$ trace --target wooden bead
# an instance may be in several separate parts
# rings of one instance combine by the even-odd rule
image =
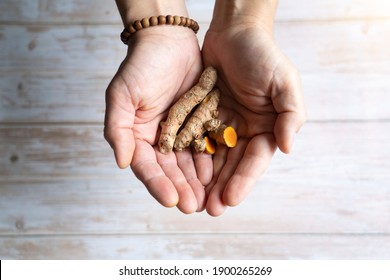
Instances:
[[[185,26],[187,22],[187,18],[185,17],[181,17],[181,21],[179,25],[181,26]]]
[[[158,17],[158,24],[161,25],[166,24],[166,17],[161,15],[159,16]]]
[[[188,18],[185,26],[187,27],[191,27],[192,20]]]
[[[150,26],[154,26],[158,25],[158,17],[154,16],[152,16],[151,18],[150,16],[149,23],[150,21]]]
[[[126,44],[127,44],[128,39],[129,37],[124,35],[123,32],[122,32],[120,37],[122,42]]]
[[[148,18],[143,18],[141,21],[142,27],[145,28],[146,28],[150,26],[150,23]]]
[[[149,18],[144,18],[140,20],[135,21],[122,31],[120,35],[121,41],[126,44],[128,44],[130,38],[133,34],[142,29],[152,26],[168,24],[169,25],[174,25],[187,27],[191,29],[196,33],[198,32],[199,26],[197,22],[192,19],[186,17],[180,16],[175,16],[169,15],[165,16],[162,15],[158,16],[153,16]]]
[[[136,20],[133,24],[134,27],[137,31],[142,29],[143,28],[141,23],[140,20]]]
[[[125,28],[125,31],[124,29],[121,35],[121,36],[126,37],[128,37],[132,34],[127,30]]]
[[[180,16],[174,16],[174,20],[173,24],[175,25],[179,25],[181,21],[181,20]]]
[[[166,18],[166,24],[172,25],[174,22],[174,17],[171,15],[167,15]]]
[[[128,31],[129,29],[130,34],[134,34],[137,30],[135,29],[133,25],[129,25]]]
[[[192,28],[195,33],[197,33],[199,30],[199,24],[198,26],[197,22],[194,21],[194,27]]]

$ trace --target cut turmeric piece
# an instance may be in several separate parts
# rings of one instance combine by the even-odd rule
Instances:
[[[214,140],[207,136],[203,137],[205,138],[202,137],[198,139],[193,140],[192,143],[194,150],[199,153],[205,152],[208,154],[213,155],[215,152],[216,148],[216,144]]]
[[[208,133],[210,137],[216,141],[217,143],[225,145],[230,148],[232,148],[236,146],[237,142],[237,134],[235,130],[232,126],[228,126],[224,124],[222,124],[215,130]]]
[[[204,139],[205,143],[206,141],[205,152],[208,154],[213,155],[215,153],[216,149],[216,144],[214,140],[207,136],[205,136]]]

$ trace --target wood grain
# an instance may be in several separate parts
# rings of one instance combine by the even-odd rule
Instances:
[[[254,260],[267,259],[271,260],[298,259],[308,260],[313,259],[337,260],[378,259],[390,259],[390,237],[385,235],[270,235],[246,234],[242,235],[232,234],[210,234],[162,235],[132,235],[110,236],[103,235],[83,236],[39,236],[15,238],[7,237],[0,239],[0,259],[97,259],[108,260],[112,259],[143,260],[169,259],[202,260],[212,259],[223,260]]]
[[[104,139],[102,126],[74,125],[41,125],[21,126],[0,126],[0,140],[2,144],[0,148],[0,173],[1,179],[20,179],[22,175],[25,178],[68,178],[74,176],[95,177],[110,177],[114,175],[123,176],[123,172],[118,172],[111,149]],[[307,168],[311,168],[309,175],[315,180],[331,174],[340,178],[349,174],[355,179],[367,177],[368,183],[377,184],[370,181],[378,176],[382,179],[388,179],[390,175],[387,171],[390,167],[390,146],[390,122],[349,122],[331,123],[308,123],[296,137],[296,143],[293,155],[287,156],[278,153],[271,167],[285,176],[290,173],[298,181],[302,179],[296,172],[307,173]]]
[[[288,156],[277,152],[265,175],[259,180],[249,197],[240,205],[227,211],[222,217],[212,218],[203,213],[184,215],[176,209],[166,209],[153,200],[141,182],[136,179],[130,169],[121,170],[116,167],[112,151],[103,138],[104,91],[128,50],[119,40],[122,24],[114,1],[96,0],[1,0],[0,8],[0,259],[317,259],[390,259],[390,111],[388,107],[390,100],[390,41],[386,36],[390,31],[390,2],[383,0],[311,0],[281,1],[276,16],[275,41],[298,68],[301,74],[303,90],[309,114],[309,121],[296,137],[294,152]],[[213,0],[186,0],[190,15],[202,24],[198,37],[201,46],[211,18]]]
[[[111,26],[99,27],[93,26],[81,27],[77,26],[47,27],[38,28],[14,26],[3,26],[4,35],[0,39],[6,47],[0,51],[0,59],[4,62],[0,66],[0,122],[42,122],[46,121],[61,122],[100,122],[104,116],[104,92],[111,78],[125,55],[125,48],[117,39],[117,28]],[[387,81],[390,70],[390,40],[383,40],[383,34],[390,33],[390,20],[372,21],[319,23],[279,23],[276,28],[276,38],[280,46],[296,65],[301,72],[303,89],[308,109],[310,120],[389,120],[390,112],[386,106],[390,101],[390,85]]]
[[[0,71],[14,71],[18,72],[35,70],[55,72],[62,71],[115,72],[119,64],[126,55],[126,47],[119,40],[119,26],[96,26],[92,25],[78,26],[48,26],[42,25],[26,26],[9,25],[0,27],[0,42],[5,46],[1,49],[0,56],[1,62]],[[389,67],[390,56],[388,50],[390,46],[390,40],[384,40],[383,35],[390,33],[390,20],[382,20],[378,21],[362,21],[318,23],[308,22],[278,23],[275,27],[275,38],[278,44],[303,73],[314,73],[323,74],[330,73],[341,74],[345,73],[358,74],[382,75],[389,72]],[[203,24],[198,37],[202,38],[207,29]],[[83,68],[79,68],[82,61]]]
[[[271,171],[259,183],[242,205],[228,210],[218,219],[210,217],[204,212],[188,216],[181,213],[176,209],[167,209],[162,207],[150,196],[142,185],[133,178],[126,180],[126,176],[122,179],[58,179],[0,182],[2,200],[0,220],[0,236],[17,236],[69,234],[75,235],[86,234],[104,234],[119,235],[127,233],[148,234],[175,233],[179,235],[186,233],[230,233],[240,235],[251,233],[318,234],[390,234],[390,185],[379,177],[371,180],[351,179],[330,175],[320,181],[306,173],[305,184],[299,180]]]
[[[41,71],[60,72],[101,71],[101,70],[115,72],[126,53],[126,47],[120,42],[118,30],[120,30],[120,26],[54,26],[38,25],[26,26],[9,25],[0,27],[0,39],[3,46],[0,53],[0,58],[2,61],[0,68],[0,72],[18,72],[24,70],[28,72],[38,69]]]
[[[389,123],[363,123],[311,123],[306,125],[297,138],[294,153],[288,156],[277,153],[269,169],[242,206],[232,209],[219,219],[212,219],[204,214],[186,216],[173,209],[163,209],[153,200],[139,181],[127,170],[119,170],[115,165],[111,150],[101,137],[101,129],[97,127],[68,126],[0,128],[0,138],[3,143],[0,152],[4,156],[0,165],[0,195],[2,199],[0,222],[0,233],[5,234],[95,233],[110,233],[187,232],[284,233],[390,233],[390,179],[389,168],[390,148],[386,143],[390,142]]]
[[[100,73],[92,72],[81,72],[65,71],[56,73],[36,71],[33,72],[20,72],[16,73],[8,72],[0,72],[0,121],[3,123],[26,122],[35,123],[51,122],[58,123],[62,122],[69,123],[102,123],[104,119],[105,107],[105,91],[115,72]]]
[[[35,22],[70,24],[78,23],[111,24],[120,22],[120,18],[114,1],[100,0],[60,0],[2,0],[0,3],[0,22],[15,22],[23,24]],[[304,20],[324,20],[345,19],[368,18],[380,18],[389,16],[390,8],[390,4],[385,0],[318,0],[314,2],[309,0],[302,0],[292,1],[285,0],[279,1],[279,5],[276,20],[281,21]],[[212,16],[213,6],[214,1],[204,0],[186,0],[187,6],[190,15],[200,22],[209,22]]]

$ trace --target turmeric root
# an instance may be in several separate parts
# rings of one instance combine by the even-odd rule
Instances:
[[[191,142],[195,139],[199,139],[206,131],[204,124],[209,121],[213,119],[217,116],[217,108],[219,100],[220,95],[220,91],[217,89],[213,89],[204,99],[199,105],[187,122],[182,130],[178,134],[174,143],[174,148],[179,151],[189,146]]]
[[[200,152],[205,152],[211,155],[215,153],[216,148],[216,144],[213,139],[212,139],[207,136],[206,136],[203,138],[196,139],[192,142],[195,150],[197,152],[202,153]]]
[[[183,123],[186,117],[192,110],[196,105],[198,105],[213,88],[216,82],[217,78],[217,73],[215,69],[211,67],[207,67],[203,72],[198,83],[194,86],[188,91],[173,105],[169,111],[168,116],[166,121],[161,124],[162,129],[158,143],[160,152],[165,154],[172,151],[174,144],[177,132]]]
[[[214,118],[205,122],[204,127],[206,130],[207,131],[212,131],[217,129],[221,124],[221,120]]]
[[[233,127],[222,124],[216,130],[208,132],[209,136],[213,139],[216,140],[217,143],[225,145],[230,148],[232,148],[236,146],[237,142],[237,134],[234,128]]]
[[[201,153],[205,151],[206,150],[206,146],[207,144],[204,138],[201,138],[193,140],[192,145],[194,149],[197,153]]]

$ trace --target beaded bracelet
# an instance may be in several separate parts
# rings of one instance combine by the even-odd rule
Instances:
[[[133,35],[138,31],[142,29],[158,25],[174,25],[186,27],[191,28],[197,34],[199,27],[198,23],[194,20],[186,17],[180,16],[175,16],[169,15],[165,16],[161,15],[159,16],[153,16],[149,18],[144,18],[130,23],[128,27],[123,30],[121,34],[121,40],[124,44],[128,44],[129,38]]]

